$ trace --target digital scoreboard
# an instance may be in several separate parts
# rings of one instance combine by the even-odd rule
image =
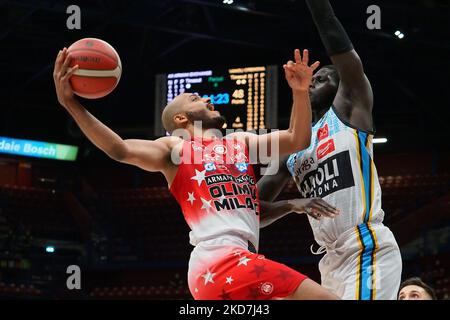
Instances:
[[[278,70],[276,66],[256,66],[254,67],[241,67],[235,68],[179,72],[157,75],[156,84],[155,133],[158,137],[166,134],[161,121],[162,109],[180,93],[195,93],[202,97],[209,97],[217,110],[227,119],[223,129],[240,129],[245,131],[263,129],[277,128],[277,94]]]

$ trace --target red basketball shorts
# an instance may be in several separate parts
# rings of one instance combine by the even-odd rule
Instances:
[[[262,255],[253,253],[242,248],[237,247],[231,248],[229,247],[221,252],[226,253],[214,261],[207,259],[200,259],[204,262],[208,260],[211,263],[200,263],[201,267],[191,268],[189,275],[189,288],[195,300],[261,300],[283,298],[292,294],[297,288],[307,277],[283,264],[267,259]]]

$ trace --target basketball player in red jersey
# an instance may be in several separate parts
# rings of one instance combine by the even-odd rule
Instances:
[[[320,62],[308,67],[308,50],[303,51],[303,60],[299,50],[295,50],[295,62],[290,61],[284,66],[286,78],[293,92],[293,105],[290,129],[262,135],[240,132],[220,138],[210,130],[222,128],[224,120],[208,99],[204,99],[195,94],[183,93],[165,107],[162,116],[164,127],[173,135],[152,141],[134,140],[124,140],[94,117],[74,97],[69,78],[78,67],[69,68],[71,58],[63,48],[59,53],[55,63],[54,78],[58,100],[70,114],[90,141],[116,161],[133,165],[152,172],[158,171],[163,173],[174,196],[180,205],[186,221],[191,228],[190,241],[194,246],[189,263],[188,280],[190,291],[195,299],[336,299],[337,297],[300,273],[281,264],[272,261],[256,253],[259,239],[259,203],[254,172],[250,160],[249,146],[271,150],[273,145],[279,144],[278,152],[268,155],[273,158],[308,147],[311,136],[311,111],[308,92],[313,74]],[[334,212],[334,208],[323,202],[323,211]],[[175,136],[175,131],[183,130],[184,138]]]

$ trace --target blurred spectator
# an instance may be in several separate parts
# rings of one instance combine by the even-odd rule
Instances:
[[[401,283],[398,296],[398,300],[438,300],[434,289],[429,286],[425,283],[418,277],[413,277],[408,279]]]

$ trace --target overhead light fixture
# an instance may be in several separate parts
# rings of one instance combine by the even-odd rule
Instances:
[[[400,31],[398,30],[394,33],[395,35],[396,36],[400,39],[402,39],[406,36]]]
[[[381,143],[385,143],[389,140],[386,138],[374,138],[373,141],[373,143],[377,143],[377,144]]]
[[[229,4],[229,5],[233,4],[234,0],[223,0],[224,5],[225,4]]]
[[[54,253],[55,249],[53,246],[46,246],[46,252],[50,253]]]

